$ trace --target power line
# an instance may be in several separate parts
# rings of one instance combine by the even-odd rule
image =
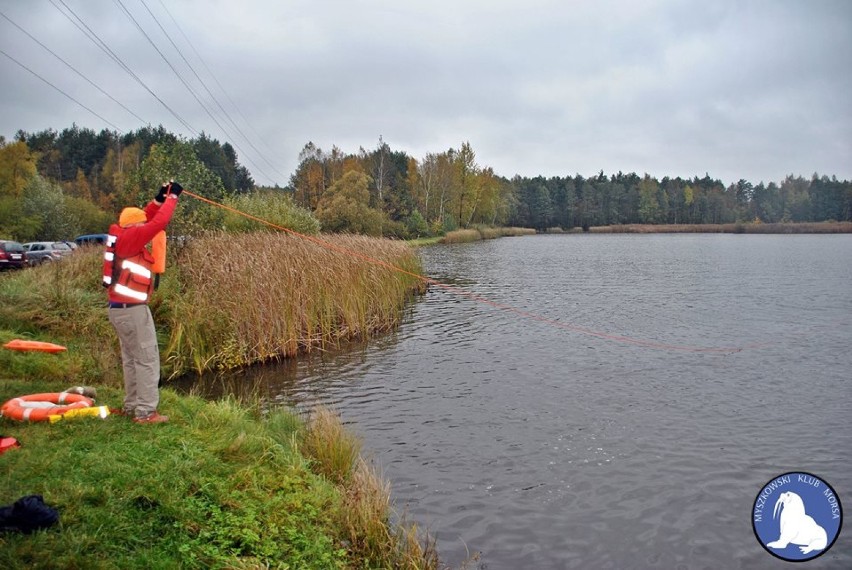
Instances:
[[[255,151],[265,160],[265,157],[259,152],[231,118],[183,54],[179,47],[174,42],[171,37],[148,6],[145,0],[139,0],[143,5],[151,17],[160,29],[163,34],[169,41],[187,66],[201,84],[208,94],[224,115]],[[193,91],[193,95],[199,103],[228,137],[233,138],[227,130],[221,125],[207,108],[203,104]],[[255,164],[247,154],[243,152],[244,158],[250,162],[265,176],[271,181],[272,179]],[[238,145],[235,143],[233,144],[242,152]],[[186,82],[179,76],[184,83],[189,88]]]
[[[266,147],[270,152],[275,153],[269,144],[263,138],[252,125],[240,108],[234,101],[205,61],[192,42],[172,15],[162,0],[158,0],[161,5],[199,60],[214,81],[244,122],[254,134]],[[271,164],[270,165],[280,176],[287,177]]]
[[[78,75],[128,112],[143,123],[148,123],[127,107],[92,81],[40,41],[11,19],[4,13],[0,10],[0,15],[48,52]]]
[[[199,133],[147,85],[64,0],[49,0],[54,7],[84,35],[129,75],[196,137]],[[140,0],[157,25],[218,107],[228,121],[256,153],[280,175],[284,176],[252,142],[221,104],[172,39],[144,0]],[[114,0],[183,84],[219,128],[228,136],[228,131],[199,97],[195,90],[186,81],[158,47],[121,0]],[[48,47],[1,11],[1,15],[10,23],[71,70],[144,124],[151,124],[131,110]],[[123,132],[115,125],[7,53],[1,52],[8,58],[118,131]],[[177,28],[184,37],[216,83],[244,119],[245,117],[225,90],[168,10],[163,6]],[[250,159],[247,153],[242,154],[250,161],[255,170],[273,183],[274,179]]]
[[[64,16],[95,44],[100,49],[106,53],[111,59],[123,69],[141,86],[147,91],[183,125],[195,136],[197,132],[192,126],[170,107],[133,72],[109,47],[63,0],[58,0],[65,8],[68,12],[76,18],[77,22],[67,13],[53,0],[49,0],[60,13]]]
[[[121,8],[129,18],[175,74],[181,82],[193,96],[202,108],[227,137],[233,138],[228,131],[218,120],[201,100],[193,89],[171,63],[157,46],[128,9],[121,0],[113,0]],[[274,180],[249,158],[247,154],[243,152],[243,156],[248,160],[257,171],[269,180]],[[168,35],[153,15],[156,22],[168,39]],[[234,145],[242,152],[238,145],[234,141]]]
[[[0,52],[1,53],[24,69],[74,102],[115,129],[119,134],[124,132],[117,126],[64,91],[34,71],[1,49]]]
[[[282,177],[284,176],[266,157],[252,142],[250,138],[246,135],[213,93],[191,64],[151,10],[145,0],[140,1],[181,58],[190,70],[225,117],[247,143],[257,154],[257,155]],[[166,12],[180,32],[194,50],[193,46],[172,16],[166,8]],[[160,4],[165,7],[160,0]]]
[[[218,120],[201,100],[193,89],[161,51],[128,9],[121,0],[113,0],[124,12],[127,16],[161,57],[203,109],[220,129],[228,136],[230,136],[227,131]],[[253,164],[256,170],[258,171],[269,180],[274,180],[258,166]],[[246,156],[247,160],[252,161]]]

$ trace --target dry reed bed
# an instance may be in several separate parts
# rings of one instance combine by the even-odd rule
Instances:
[[[212,235],[191,240],[180,252],[175,264],[182,290],[172,310],[171,335],[167,351],[174,371],[237,367],[278,357],[287,357],[348,338],[361,337],[396,326],[406,300],[415,292],[424,289],[424,282],[409,273],[421,274],[419,259],[403,242],[353,235],[331,235],[319,237],[326,246],[278,232],[230,235]],[[399,268],[402,272],[365,259],[362,255]]]
[[[599,226],[589,228],[589,233],[736,233],[759,234],[807,234],[852,233],[852,222],[816,222],[814,223],[739,223],[717,224],[627,224],[621,225]]]
[[[493,239],[501,237],[506,237],[528,235],[533,235],[537,232],[532,228],[504,227],[493,228],[484,226],[479,227],[456,230],[447,233],[442,240],[443,243],[466,243],[488,239]]]

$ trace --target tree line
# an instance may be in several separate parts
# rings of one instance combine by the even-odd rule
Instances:
[[[145,127],[123,135],[107,130],[97,132],[74,125],[59,132],[50,129],[34,133],[19,131],[12,142],[0,137],[0,238],[12,238],[20,241],[69,239],[83,233],[104,233],[120,210],[127,205],[145,204],[163,181],[174,176],[207,197],[222,199],[228,195],[253,190],[255,184],[247,168],[239,164],[236,153],[230,143],[223,144],[203,133],[194,139],[185,140],[160,127]],[[181,223],[185,231],[208,227],[222,220],[194,206],[183,206],[186,216]]]
[[[377,146],[348,154],[335,146],[326,152],[309,141],[300,152],[296,169],[284,188],[258,187],[232,147],[203,133],[188,141],[160,127],[145,127],[124,135],[105,130],[98,132],[74,126],[58,132],[51,129],[34,133],[19,131],[12,142],[0,141],[0,236],[21,239],[56,239],[76,233],[101,232],[125,204],[142,204],[165,177],[176,176],[196,192],[212,199],[237,201],[261,215],[265,207],[282,222],[297,220],[307,228],[407,238],[436,235],[462,227],[512,225],[544,230],[619,224],[718,224],[736,222],[789,222],[852,221],[852,183],[814,174],[810,179],[791,175],[779,183],[756,184],[743,180],[727,186],[708,175],[689,179],[618,173],[610,175],[506,178],[479,164],[470,142],[417,159],[379,139]],[[197,204],[184,206],[183,232],[222,227],[228,224],[228,217],[199,208]]]
[[[26,143],[28,149],[37,156],[36,166],[39,174],[62,185],[70,194],[88,198],[97,204],[108,209],[113,208],[116,200],[124,197],[128,180],[154,146],[175,143],[180,139],[162,127],[145,127],[123,135],[104,129],[100,133],[74,125],[59,132],[50,129],[34,133],[18,131],[14,139]],[[247,168],[239,164],[235,149],[227,141],[223,144],[202,132],[198,137],[188,141],[198,160],[220,179],[225,191],[246,191],[254,188],[254,182]]]
[[[513,224],[542,229],[556,226],[565,228],[623,224],[719,224],[739,222],[763,222],[767,223],[841,221],[852,221],[852,183],[814,174],[811,180],[789,174],[779,185],[773,182],[755,185],[743,179],[726,187],[718,180],[708,177],[687,179],[665,177],[660,181],[646,174],[642,177],[632,173],[607,176],[602,173],[586,179],[581,176],[525,179],[517,178],[513,181],[519,193]]]
[[[689,179],[618,173],[608,176],[603,173],[587,178],[580,175],[560,177],[514,177],[510,179],[496,175],[491,167],[478,165],[472,146],[466,142],[458,149],[428,154],[419,161],[401,151],[394,151],[381,140],[375,149],[346,154],[335,146],[328,153],[309,142],[300,153],[298,166],[288,185],[297,202],[311,209],[320,208],[328,192],[334,193],[346,173],[357,172],[366,184],[369,206],[389,216],[392,232],[425,235],[476,225],[513,225],[543,230],[556,227],[564,229],[619,224],[718,224],[738,222],[793,222],[852,221],[852,183],[815,174],[809,179],[789,174],[784,181],[754,184],[744,179],[728,186],[708,175]]]

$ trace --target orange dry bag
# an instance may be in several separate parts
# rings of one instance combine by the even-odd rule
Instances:
[[[160,274],[164,273],[166,264],[166,235],[164,231],[160,231],[153,237],[151,244],[151,253],[154,258],[154,262],[152,268],[152,272],[156,274]]]

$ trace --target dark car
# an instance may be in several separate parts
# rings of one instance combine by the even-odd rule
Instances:
[[[0,240],[0,270],[15,268],[19,269],[25,266],[28,262],[26,253],[23,247],[19,242],[7,240]]]
[[[32,266],[61,259],[62,258],[72,253],[72,249],[66,243],[57,241],[58,242],[31,242],[23,244],[27,257],[28,263]]]
[[[82,235],[75,238],[75,243],[80,246],[85,245],[101,245],[105,244],[108,236],[107,234],[90,234],[86,235]]]

